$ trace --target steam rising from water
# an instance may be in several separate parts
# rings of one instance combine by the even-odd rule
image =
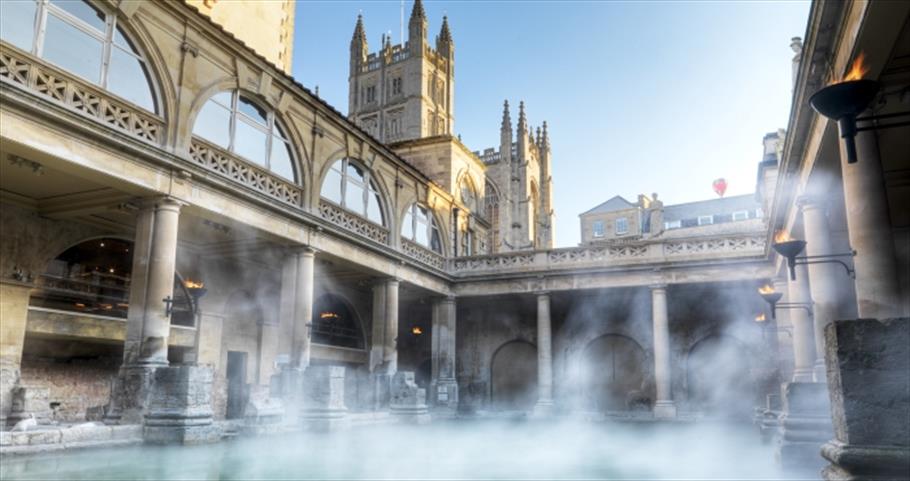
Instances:
[[[561,423],[490,421],[441,422],[427,426],[381,426],[359,427],[346,432],[252,439],[195,447],[141,447],[69,453],[55,456],[3,460],[0,476],[5,479],[319,479],[477,479],[794,479],[775,469],[770,446],[759,444],[757,434],[751,429],[719,424],[679,424],[673,425],[598,423],[567,421]]]

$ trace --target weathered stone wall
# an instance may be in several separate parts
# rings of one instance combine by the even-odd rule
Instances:
[[[106,405],[109,401],[112,381],[116,376],[121,361],[120,357],[101,357],[93,359],[58,360],[25,355],[21,368],[22,384],[43,386],[49,389],[48,403],[60,403],[55,416],[57,421],[76,422],[85,421],[87,409]]]

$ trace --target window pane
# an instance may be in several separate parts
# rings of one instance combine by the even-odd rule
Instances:
[[[417,211],[417,218],[418,222],[427,223],[429,223],[429,218],[427,209],[426,209],[422,207],[418,206]]]
[[[236,127],[233,148],[234,152],[260,165],[265,166],[266,162],[267,135],[265,132],[242,119],[238,118],[236,123]]]
[[[378,196],[373,192],[368,196],[367,211],[367,218],[373,222],[382,225],[384,225],[382,213]]]
[[[96,29],[100,32],[106,32],[105,16],[99,11],[82,0],[52,0],[51,4],[56,6],[85,22]]]
[[[132,44],[123,33],[119,27],[114,30],[114,37],[113,39],[114,43],[138,55],[138,52]]]
[[[117,47],[111,47],[111,59],[107,75],[107,88],[112,92],[154,113],[155,107],[150,85],[144,66],[138,58]]]
[[[413,217],[412,210],[410,207],[406,212],[402,222],[401,236],[412,241],[414,237],[413,221]]]
[[[416,227],[415,238],[416,242],[424,246],[429,246],[428,231],[427,224],[422,223],[418,222]]]
[[[364,180],[364,171],[356,165],[348,162],[347,167],[347,175],[351,178],[358,180],[362,183]]]
[[[238,110],[248,116],[253,120],[264,126],[267,125],[266,112],[254,103],[241,96],[238,102]]]
[[[353,182],[349,178],[346,184],[345,199],[345,206],[349,209],[362,216],[365,216],[365,209],[363,197],[364,189],[360,184]]]
[[[232,109],[232,101],[233,93],[228,91],[229,92],[221,92],[216,94],[212,96],[210,100],[216,102],[221,105],[228,109]]]
[[[296,179],[294,173],[293,166],[288,145],[279,139],[273,137],[271,153],[269,161],[269,169],[273,172],[292,181]]]
[[[430,247],[434,251],[438,253],[442,253],[442,248],[440,236],[439,232],[435,225],[432,228]]]
[[[322,186],[321,195],[325,198],[341,205],[341,174],[333,168],[328,171]]]
[[[46,30],[42,57],[62,67],[95,83],[100,83],[100,72],[102,60],[103,43],[97,39],[71,25],[54,15],[48,14]]]
[[[33,46],[35,15],[37,8],[36,2],[30,0],[24,1],[0,1],[0,38],[14,45],[27,51],[31,51]]]
[[[230,139],[229,129],[230,117],[230,111],[219,105],[211,100],[208,100],[199,113],[195,123],[193,133],[215,143],[225,148],[229,147]]]

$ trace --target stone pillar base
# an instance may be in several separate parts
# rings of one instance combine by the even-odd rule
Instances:
[[[51,422],[52,414],[49,404],[49,391],[48,387],[20,385],[11,389],[11,410],[7,418],[7,424],[10,428],[20,421],[31,418],[33,415],[39,424],[47,424]]]
[[[910,317],[886,320],[866,319],[835,321],[825,327],[825,338],[827,374],[831,388],[831,410],[836,438],[822,446],[822,456],[831,463],[822,473],[826,480],[876,480],[907,479],[910,475],[910,439],[906,422],[910,417],[910,403],[907,396],[910,391]]]
[[[104,423],[109,425],[124,424],[139,424],[143,423],[154,378],[155,370],[159,367],[155,366],[123,365],[113,383],[109,407],[104,416]]]
[[[391,386],[390,413],[397,422],[413,424],[426,424],[431,420],[426,402],[426,390],[418,387],[415,381],[415,373],[410,371],[399,371],[393,376]]]
[[[343,429],[348,427],[347,410],[344,403],[344,390],[345,368],[341,366],[310,366],[304,371],[302,390],[300,397],[302,402],[298,420],[302,429],[312,431],[329,431]]]
[[[675,419],[677,416],[677,408],[674,401],[670,400],[661,400],[656,402],[653,408],[653,414],[655,419]]]
[[[430,383],[430,392],[432,404],[435,409],[450,410],[454,412],[457,408],[458,404],[458,386],[455,379],[440,379]]]
[[[822,456],[833,464],[824,468],[822,472],[824,478],[829,481],[838,480],[851,481],[855,480],[886,481],[901,479],[906,479],[910,474],[910,447],[888,446],[853,446],[833,440],[822,446]]]
[[[154,444],[198,444],[214,442],[220,440],[220,429],[213,424],[213,416],[211,402],[213,371],[211,367],[184,365],[159,368],[155,370],[149,401],[148,411],[145,416],[143,434],[144,442]]]
[[[241,430],[245,435],[259,435],[276,433],[281,431],[284,418],[285,411],[282,400],[270,397],[266,397],[261,399],[251,399],[245,408],[244,417],[244,424]]]
[[[537,419],[541,419],[553,417],[555,412],[555,408],[554,404],[552,400],[538,400],[534,406],[531,413],[531,417]]]
[[[780,417],[779,440],[776,449],[775,456],[779,464],[786,469],[815,474],[820,472],[825,463],[820,454],[821,447],[833,434],[827,388],[825,383],[811,383],[794,382],[782,384],[783,413]]]

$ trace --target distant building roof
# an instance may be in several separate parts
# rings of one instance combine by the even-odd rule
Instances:
[[[582,215],[618,211],[636,207],[637,203],[632,203],[622,197],[622,196],[617,195],[595,207],[579,215]]]
[[[731,214],[738,211],[749,210],[753,211],[760,208],[761,204],[756,201],[754,194],[743,195],[672,205],[663,206],[663,218],[665,222],[669,222],[686,219],[696,218],[702,215],[718,215]]]

